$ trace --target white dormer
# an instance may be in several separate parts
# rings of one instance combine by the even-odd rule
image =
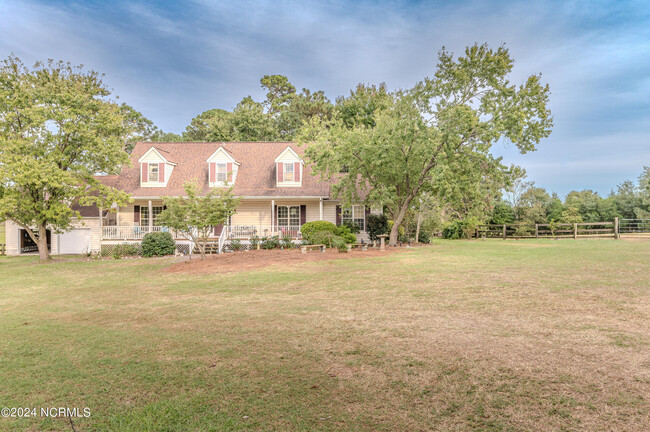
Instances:
[[[275,160],[276,168],[276,179],[278,187],[298,187],[302,185],[303,171],[304,163],[300,157],[291,147],[287,147]]]
[[[151,147],[138,161],[140,165],[140,181],[141,187],[165,187],[167,184],[174,168],[177,164],[166,159],[161,152],[154,147]]]
[[[234,159],[223,147],[219,147],[207,160],[209,171],[209,187],[227,187],[235,184],[238,171],[241,164],[235,161]]]

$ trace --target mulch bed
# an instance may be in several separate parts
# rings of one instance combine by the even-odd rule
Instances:
[[[202,274],[211,273],[219,273],[240,272],[277,265],[283,266],[308,262],[348,259],[359,259],[385,256],[405,249],[403,248],[388,247],[386,252],[370,248],[366,251],[354,250],[347,253],[340,253],[334,249],[329,249],[324,253],[317,251],[309,251],[304,255],[299,249],[285,250],[260,250],[246,251],[216,255],[209,255],[205,261],[201,260],[200,255],[194,255],[191,261],[187,260],[176,263],[165,269],[165,272],[174,273]]]

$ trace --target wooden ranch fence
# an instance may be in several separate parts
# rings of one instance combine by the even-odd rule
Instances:
[[[575,239],[582,238],[614,238],[618,239],[620,235],[618,217],[612,222],[561,223],[551,224],[489,224],[479,225],[473,235],[477,238],[492,238],[513,239],[540,238],[571,238]]]

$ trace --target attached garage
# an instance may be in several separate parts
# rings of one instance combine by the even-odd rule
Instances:
[[[91,229],[75,229],[73,230],[59,235],[58,240],[58,254],[83,254],[89,252],[91,249]]]

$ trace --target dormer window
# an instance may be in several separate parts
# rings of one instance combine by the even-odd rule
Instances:
[[[294,163],[284,163],[284,170],[283,181],[288,182],[294,182]]]
[[[219,182],[226,182],[227,180],[227,164],[225,163],[217,163],[216,166],[216,181]]]
[[[151,182],[158,182],[159,180],[159,164],[154,164],[150,163],[149,165],[148,163],[148,181]]]
[[[296,152],[289,146],[275,159],[276,167],[276,184],[280,187],[299,187],[302,185],[303,171],[303,164],[302,160]]]

